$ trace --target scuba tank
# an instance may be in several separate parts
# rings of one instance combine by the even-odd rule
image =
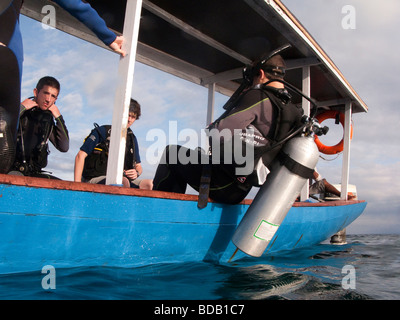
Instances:
[[[281,100],[283,104],[287,104],[291,99],[291,95],[286,91],[286,87],[309,101],[313,106],[310,117],[306,116],[302,118],[303,125],[283,137],[279,137],[279,141],[274,142],[271,146],[262,147],[263,160],[273,161],[271,165],[270,172],[265,182],[261,187],[236,230],[231,240],[238,249],[251,256],[258,257],[262,255],[295,201],[308,179],[313,178],[313,173],[319,158],[319,152],[314,140],[314,135],[326,134],[327,129],[320,126],[314,119],[319,106],[309,97],[292,85],[282,79],[276,78],[264,83],[263,87],[273,93],[277,99]],[[267,57],[254,66],[247,66],[243,71],[244,83],[250,83],[260,68],[264,70],[268,69],[272,72],[285,73],[284,69],[267,65],[268,60],[275,55],[289,48],[291,45],[285,45],[273,52]],[[267,87],[270,82],[280,82],[285,85],[285,89],[277,89]],[[264,155],[268,156],[270,152],[269,158],[264,159]],[[278,149],[283,145],[282,150]]]
[[[232,240],[238,249],[251,256],[257,257],[261,256],[275,234],[296,199],[300,193],[308,178],[312,177],[312,174],[316,166],[319,156],[319,152],[314,140],[313,135],[303,135],[291,139],[284,145],[282,151],[273,165],[266,181],[261,187],[234,234]]]

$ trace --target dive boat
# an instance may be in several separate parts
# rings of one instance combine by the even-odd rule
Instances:
[[[289,42],[293,49],[283,54],[288,66],[286,80],[316,101],[320,111],[317,117],[329,112],[339,112],[344,130],[343,155],[340,198],[332,201],[316,202],[309,201],[308,187],[303,188],[299,202],[294,203],[264,251],[263,255],[282,254],[320,243],[343,230],[362,214],[367,204],[364,200],[348,200],[351,129],[351,119],[354,114],[368,111],[367,107],[328,56],[300,23],[279,0],[205,0],[200,2],[183,0],[138,0],[100,1],[88,1],[103,16],[109,27],[126,38],[125,50],[130,54],[120,60],[118,85],[113,115],[112,126],[122,129],[126,122],[135,60],[208,88],[209,96],[206,123],[212,123],[214,110],[214,95],[216,91],[231,96],[241,84],[243,66],[250,63],[266,49],[273,49]],[[211,261],[217,263],[227,263],[247,256],[232,243],[232,236],[251,205],[251,198],[236,205],[219,204],[210,200],[205,208],[198,208],[198,195],[183,194],[124,188],[118,186],[122,172],[118,164],[122,162],[124,153],[112,152],[126,143],[119,134],[111,135],[111,148],[107,176],[107,186],[0,174],[0,274],[40,270],[48,264],[56,268],[96,266],[135,267],[149,264],[194,261]],[[21,13],[39,21],[43,20],[42,7],[48,4],[57,8],[56,28],[100,46],[104,46],[86,27],[52,2],[43,0],[25,0]],[[302,105],[306,114],[310,114],[310,102],[300,96],[293,96],[294,102]]]

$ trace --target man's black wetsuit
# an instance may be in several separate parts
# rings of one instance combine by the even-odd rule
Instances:
[[[234,204],[243,200],[249,192],[254,184],[247,179],[251,172],[246,175],[238,175],[236,169],[240,167],[235,161],[229,163],[222,158],[222,164],[212,163],[211,157],[194,150],[188,149],[181,146],[168,146],[165,150],[155,175],[153,189],[181,193],[185,193],[187,184],[198,191],[203,172],[203,163],[211,162],[209,197],[218,202]],[[254,141],[264,147],[275,141],[283,135],[283,131],[289,131],[299,123],[302,115],[302,109],[290,104],[284,107],[290,111],[291,117],[284,116],[276,104],[280,103],[272,94],[259,88],[260,89],[251,89],[243,93],[230,113],[216,124],[215,128],[220,132],[228,130],[233,138],[236,129],[243,132],[251,126],[255,129]],[[183,164],[179,155],[185,154],[186,158],[197,159],[197,163]],[[222,147],[218,142],[210,144],[214,147]],[[251,159],[254,167],[256,159]],[[268,166],[271,159],[264,165]]]
[[[12,167],[12,171],[19,171],[23,174],[28,176],[56,178],[48,174],[42,173],[42,169],[47,166],[47,158],[49,153],[48,146],[48,140],[61,152],[67,152],[69,148],[69,138],[68,131],[63,118],[61,114],[56,120],[50,111],[44,111],[36,107],[29,110],[22,109],[20,120],[20,125],[18,130],[17,147],[15,161]]]

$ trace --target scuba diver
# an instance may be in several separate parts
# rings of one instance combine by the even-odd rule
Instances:
[[[244,69],[242,84],[224,106],[226,110],[222,116],[208,126],[210,141],[210,154],[202,154],[197,151],[174,145],[167,146],[162,157],[154,178],[154,190],[158,190],[185,193],[187,184],[199,192],[199,208],[206,206],[208,197],[218,202],[233,204],[238,203],[245,198],[253,186],[259,186],[263,184],[268,173],[270,164],[278,153],[282,145],[277,143],[300,128],[303,114],[303,109],[290,103],[291,96],[281,81],[284,77],[286,65],[280,53],[291,46],[285,46],[273,52],[266,57],[257,61]],[[244,153],[245,163],[239,163],[235,158],[231,162],[223,151],[226,146],[238,146],[234,143],[235,138],[240,139]],[[184,155],[188,158],[197,160],[190,163],[183,163],[178,155]],[[245,174],[238,174],[238,169],[243,169],[243,164],[247,167],[250,163],[251,170],[245,170]],[[223,132],[228,133],[228,140],[225,134],[219,134]],[[233,147],[231,154],[236,152]]]
[[[108,161],[111,130],[111,125],[107,125],[99,126],[95,123],[95,129],[85,138],[84,142],[75,158],[74,177],[74,182],[85,182],[99,184],[106,184],[106,177]],[[141,105],[135,100],[131,98],[129,109],[129,113],[128,117],[126,143],[124,165],[124,170],[122,184],[124,187],[128,187],[144,189],[152,189],[152,181],[149,179],[138,179],[143,171],[139,151],[139,147],[137,139],[130,127],[141,117]]]
[[[23,47],[19,24],[19,14],[24,0],[1,0],[0,7],[0,117],[0,173],[7,173],[14,161],[16,137],[17,132],[20,107],[20,99],[23,57]],[[79,0],[52,0],[58,5],[83,23],[96,34],[99,39],[113,50],[123,56],[126,54],[121,48],[124,39],[108,29],[104,21],[90,5]]]
[[[36,177],[40,177],[52,179],[59,179],[48,174],[42,170],[47,166],[49,151],[48,144],[49,140],[59,152],[67,152],[69,148],[69,137],[67,128],[59,109],[55,104],[60,91],[60,84],[55,78],[47,76],[39,80],[34,91],[34,97],[30,98],[24,100],[21,105],[19,125],[17,136],[16,151],[15,160],[11,168],[10,174],[15,174]]]

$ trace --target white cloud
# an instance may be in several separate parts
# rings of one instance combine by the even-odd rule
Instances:
[[[83,99],[81,94],[77,92],[70,92],[57,101],[57,104],[61,103],[63,107],[63,113],[65,117],[76,118],[82,117],[83,113]]]

